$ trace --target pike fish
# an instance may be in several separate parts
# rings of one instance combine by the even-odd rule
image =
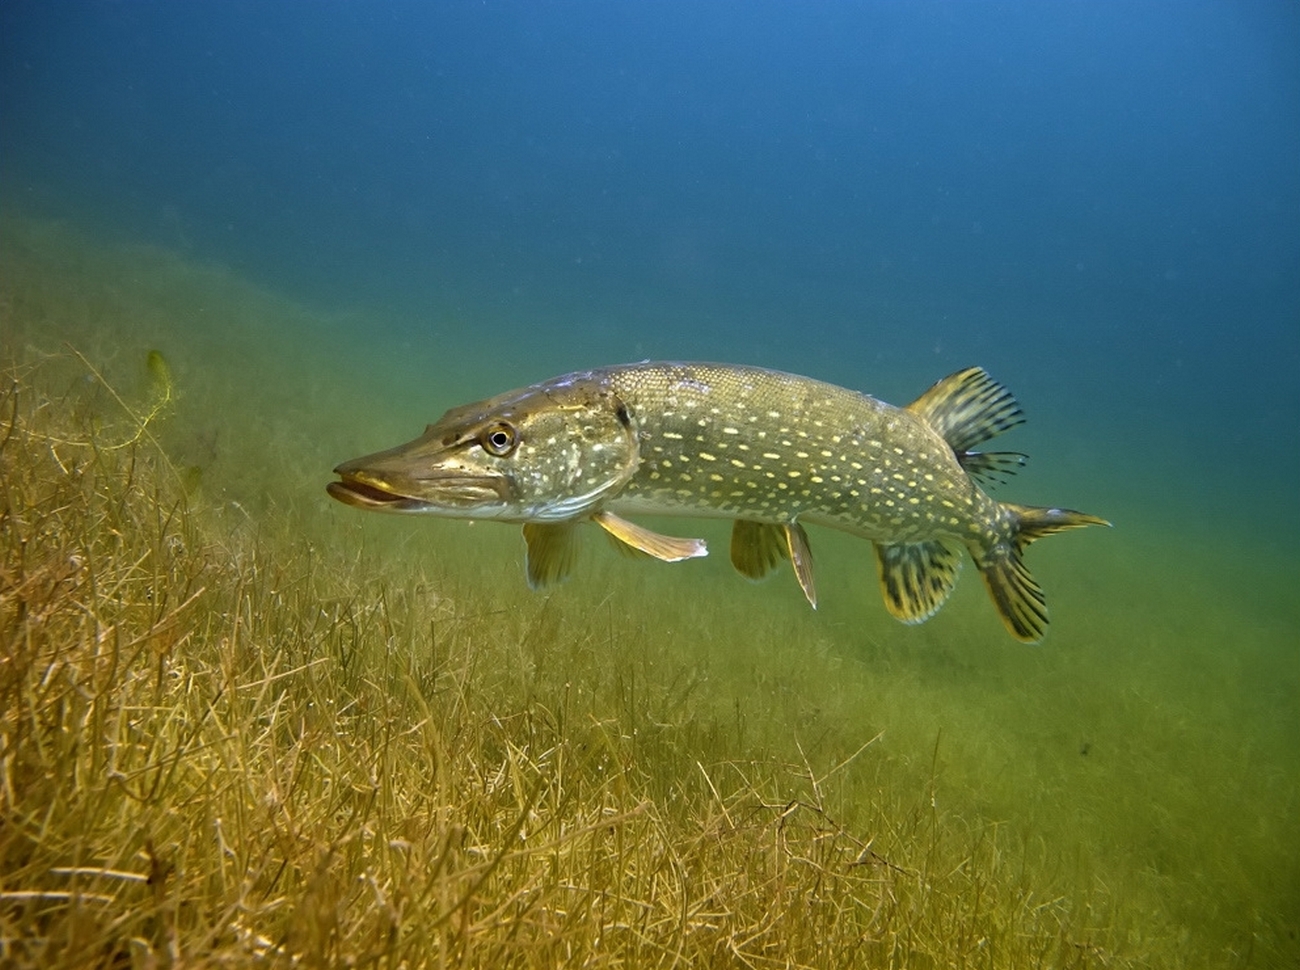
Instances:
[[[973,558],[1006,629],[1021,642],[1041,641],[1049,621],[1044,594],[1022,561],[1025,546],[1045,535],[1108,521],[1069,509],[1026,506],[996,501],[980,487],[1016,471],[1026,458],[1017,452],[979,452],[975,446],[1024,421],[1014,397],[978,366],[953,373],[904,408],[826,382],[757,367],[704,363],[646,362],[577,372],[451,410],[408,444],[342,463],[326,489],[337,500],[362,509],[523,523],[528,584],[537,589],[565,578],[576,561],[580,524],[593,521],[620,546],[670,563],[708,554],[704,540],[663,535],[624,518],[644,513],[733,519],[729,558],[740,573],[756,581],[788,560],[809,604],[818,604],[806,522],[870,539],[887,610],[904,623],[921,623],[937,611],[955,587],[965,551]]]

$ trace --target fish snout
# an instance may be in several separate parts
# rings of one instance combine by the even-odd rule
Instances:
[[[327,484],[327,493],[345,504],[373,510],[400,512],[426,512],[469,517],[490,517],[501,512],[509,502],[512,487],[505,476],[462,467],[459,463],[431,461],[420,449],[404,446],[341,463],[333,471],[341,480]]]

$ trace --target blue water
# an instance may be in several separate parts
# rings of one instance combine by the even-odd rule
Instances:
[[[385,307],[419,327],[436,313],[492,322],[510,384],[585,365],[646,357],[721,358],[800,370],[903,400],[954,368],[981,362],[1041,414],[1057,404],[1103,428],[1116,447],[1158,454],[1185,482],[1209,476],[1217,490],[1255,480],[1273,502],[1288,496],[1300,465],[1300,9],[1290,3],[382,3],[7,3],[0,10],[0,171],[5,208],[57,214],[221,262],[320,307]]]
[[[325,313],[357,310],[366,332],[346,334],[399,363],[413,346],[457,378],[455,395],[431,379],[408,426],[411,436],[473,386],[478,397],[577,368],[647,358],[717,359],[806,373],[905,403],[943,374],[983,364],[1026,404],[1033,463],[1009,499],[1074,505],[1116,520],[1108,539],[1134,573],[1131,609],[1155,630],[1195,624],[1169,587],[1178,581],[1141,568],[1145,557],[1184,564],[1196,603],[1222,579],[1225,599],[1254,620],[1240,643],[1260,658],[1241,681],[1274,689],[1264,721],[1300,741],[1293,607],[1288,595],[1300,570],[1300,116],[1300,4],[1289,2],[573,2],[6,2],[0,6],[0,213],[62,218],[109,238],[148,242],[215,263]],[[1051,570],[1059,587],[1071,573],[1065,537]],[[397,443],[345,441],[335,459]]]

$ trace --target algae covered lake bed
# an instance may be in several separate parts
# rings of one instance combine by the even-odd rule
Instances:
[[[308,310],[222,270],[150,248],[116,246],[51,223],[10,221],[3,226],[4,401],[0,696],[3,700],[0,944],[13,965],[271,965],[664,966],[1286,966],[1300,954],[1300,772],[1294,550],[1243,535],[1226,554],[1219,539],[1234,523],[1175,531],[1179,510],[1145,504],[1159,488],[1054,478],[1044,462],[1001,490],[1012,500],[1087,500],[1117,528],[1036,545],[1028,556],[1054,611],[1047,642],[1030,648],[1007,639],[969,567],[950,604],[926,625],[905,628],[884,613],[867,544],[821,530],[815,534],[821,607],[810,612],[788,571],[751,585],[718,556],[672,566],[618,556],[592,532],[572,580],[544,596],[528,591],[515,527],[365,516],[331,502],[323,488],[337,460],[409,436],[447,407],[516,385],[523,365],[499,379],[452,338],[406,351],[367,337],[366,320]],[[726,523],[693,523],[717,550],[725,548]]]

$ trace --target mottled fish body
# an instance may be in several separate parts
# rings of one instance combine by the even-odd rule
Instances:
[[[740,573],[758,580],[788,558],[808,601],[817,604],[805,522],[835,528],[873,541],[886,608],[901,621],[919,623],[940,608],[956,582],[964,549],[972,556],[1009,631],[1024,642],[1041,640],[1048,620],[1043,594],[1020,559],[1025,545],[1042,535],[1106,521],[1080,512],[1000,503],[986,494],[976,481],[1011,474],[1023,461],[1022,454],[975,452],[975,446],[1023,420],[1013,397],[979,368],[968,368],[942,380],[904,409],[826,382],[761,368],[703,363],[642,363],[578,372],[450,411],[409,444],[339,465],[328,492],[348,504],[379,510],[522,522],[528,550],[527,573],[534,588],[567,576],[577,555],[577,525],[593,520],[619,543],[669,562],[705,554],[704,541],[660,535],[622,517],[645,513],[732,518],[731,560]]]

